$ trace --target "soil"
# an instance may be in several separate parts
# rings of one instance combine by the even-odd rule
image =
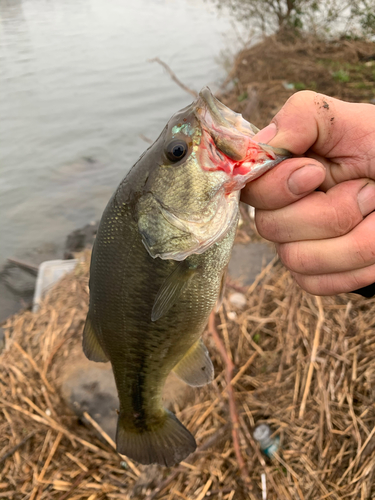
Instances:
[[[326,42],[312,38],[285,41],[285,38],[274,36],[253,47],[242,50],[236,57],[226,83],[231,85],[231,90],[225,92],[219,97],[228,107],[243,114],[244,118],[261,128],[267,125],[289,97],[298,90],[311,90],[352,102],[360,102],[375,103],[375,42],[348,40],[339,40]]]

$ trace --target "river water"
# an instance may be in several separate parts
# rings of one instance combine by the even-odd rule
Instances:
[[[141,135],[155,139],[171,115],[193,99],[174,83],[159,64],[147,62],[150,58],[159,57],[167,63],[185,84],[197,90],[208,84],[214,89],[225,76],[224,68],[217,62],[222,50],[236,41],[229,19],[203,0],[0,0],[0,265],[9,256],[24,256],[35,247],[50,241],[61,249],[69,232],[99,218],[106,203],[117,185],[147,146]]]

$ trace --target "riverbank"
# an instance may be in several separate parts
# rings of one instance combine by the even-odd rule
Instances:
[[[226,80],[231,84],[231,89],[222,93],[220,97],[228,107],[243,114],[244,118],[261,128],[267,125],[289,97],[298,90],[311,90],[352,102],[360,102],[375,103],[375,42],[348,40],[322,41],[315,38],[309,38],[287,42],[284,38],[273,36],[253,47],[245,49],[237,54],[232,68]]]
[[[312,38],[295,41],[289,41],[277,36],[272,36],[255,46],[241,50],[234,59],[233,65],[226,79],[226,90],[220,93],[220,99],[230,108],[243,114],[245,118],[260,128],[268,124],[272,118],[291,95],[299,90],[309,89],[353,102],[375,102],[375,43],[352,40],[339,40],[326,42]],[[0,323],[22,308],[28,308],[32,300],[36,276],[9,262],[0,272]],[[65,242],[65,257],[90,245],[93,241],[92,226],[88,225],[71,233],[73,240]],[[54,245],[46,244],[25,258],[28,263],[37,266],[45,260],[63,257]],[[83,237],[87,239],[84,245],[79,242]],[[88,231],[92,233],[88,240],[85,235]]]
[[[0,325],[10,316],[21,310],[29,310],[32,306],[35,289],[38,270],[39,265],[46,260],[65,259],[72,259],[77,252],[81,252],[86,248],[91,248],[97,231],[98,222],[93,222],[73,231],[66,238],[64,249],[60,250],[54,245],[47,243],[27,254],[24,259],[17,259],[9,257],[6,263],[0,270]]]
[[[262,474],[266,476],[267,500],[327,498],[372,498],[375,493],[375,464],[373,459],[375,419],[374,401],[375,299],[368,300],[350,294],[324,298],[314,297],[300,290],[284,267],[274,259],[245,292],[245,304],[233,305],[227,292],[216,320],[216,332],[224,341],[226,352],[235,365],[232,383],[238,416],[237,430],[239,449],[233,444],[230,424],[234,408],[230,408],[226,362],[214,338],[212,326],[203,336],[215,365],[216,381],[204,387],[172,394],[171,406],[179,418],[197,438],[198,450],[181,465],[170,469],[137,465],[117,455],[113,448],[113,439],[103,431],[105,417],[117,421],[116,402],[108,392],[110,372],[104,364],[82,363],[81,341],[88,300],[88,253],[73,273],[65,277],[46,298],[37,314],[26,312],[10,319],[6,326],[6,349],[0,356],[0,427],[0,497],[20,500],[26,497],[55,500],[113,500],[190,499],[260,500],[262,493]],[[266,422],[281,440],[281,448],[272,460],[261,453],[253,437],[254,426]],[[72,389],[83,394],[73,411],[64,397],[63,388],[67,374],[77,373],[78,367],[82,373]],[[94,412],[88,403],[93,393],[101,405]],[[104,372],[99,382],[90,374],[93,368]]]
[[[348,294],[332,297],[314,297],[300,290],[284,267],[274,258],[251,283],[228,287],[222,307],[204,337],[214,363],[216,376],[213,384],[183,394],[170,403],[180,420],[194,433],[199,447],[197,452],[180,466],[170,469],[140,466],[118,456],[113,447],[113,439],[103,431],[105,418],[117,419],[116,401],[108,398],[108,385],[99,383],[92,376],[93,363],[78,381],[74,374],[75,390],[79,384],[81,397],[78,408],[71,409],[63,393],[67,375],[83,365],[81,342],[88,301],[88,274],[89,252],[85,252],[74,273],[66,277],[47,295],[38,313],[23,312],[8,319],[5,330],[5,349],[0,356],[0,498],[43,500],[131,500],[170,500],[187,499],[258,500],[264,496],[264,476],[267,500],[332,498],[373,498],[375,494],[374,430],[375,426],[375,369],[373,361],[375,349],[375,300]],[[315,90],[339,97],[370,102],[374,98],[373,67],[374,44],[328,45],[318,50],[319,44],[298,47],[280,46],[271,39],[238,55],[230,76],[234,87],[224,95],[225,103],[259,126],[266,125],[288,96],[303,86],[317,84]],[[280,451],[271,459],[262,454],[253,437],[254,426],[266,422],[281,441]],[[245,245],[257,240],[251,221],[245,217],[237,238],[240,249],[249,253]],[[94,411],[88,403],[93,393],[103,409]],[[233,302],[230,296],[237,287],[245,303]],[[228,359],[235,364],[231,379],[227,372]],[[223,341],[225,356],[215,340],[216,333]],[[233,401],[236,405],[238,420],[233,420]],[[238,440],[234,445],[231,423]],[[336,78],[346,79],[341,88]],[[106,381],[112,374],[104,369]],[[237,262],[244,262],[243,256],[236,256]],[[286,70],[282,72],[282,57]]]

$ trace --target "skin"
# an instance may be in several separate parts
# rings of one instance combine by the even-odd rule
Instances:
[[[353,290],[375,283],[375,107],[370,104],[349,103],[309,91],[294,93],[268,126],[254,137],[257,141],[288,149],[298,157],[286,160],[256,180],[246,185],[242,192],[241,200],[256,208],[255,220],[259,233],[265,238],[274,242],[281,260],[304,290],[317,295],[332,295]]]
[[[116,439],[118,452],[144,464],[156,463],[169,466],[178,463],[196,449],[195,439],[172,414],[163,408],[162,389],[167,376],[172,369],[186,382],[193,386],[201,386],[213,380],[213,366],[199,340],[225,281],[225,271],[229,261],[238,219],[239,191],[249,177],[260,174],[285,158],[285,152],[274,152],[253,142],[249,124],[240,120],[240,130],[233,125],[240,117],[215,100],[208,89],[203,89],[198,99],[172,117],[158,138],[140,158],[120,184],[104,211],[93,248],[90,272],[90,305],[83,337],[83,349],[88,358],[94,361],[111,361],[119,396],[120,406]],[[233,141],[242,148],[241,161],[229,155]],[[187,153],[181,157],[170,156],[177,142]],[[214,137],[223,149],[218,149]]]
[[[172,118],[157,140],[143,155],[120,184],[104,211],[93,248],[90,272],[90,300],[88,320],[104,361],[103,354],[111,362],[120,401],[119,417],[116,439],[118,452],[144,464],[157,463],[168,466],[178,463],[196,449],[194,437],[163,408],[162,391],[166,378],[198,340],[203,332],[209,315],[218,298],[222,283],[222,277],[230,258],[238,216],[238,196],[233,220],[224,238],[200,255],[192,254],[181,262],[171,259],[153,258],[146,249],[139,226],[158,252],[164,249],[180,250],[190,243],[190,236],[171,225],[160,212],[160,203],[154,202],[149,210],[149,203],[157,198],[176,212],[183,206],[186,216],[201,215],[200,201],[205,206],[210,199],[210,186],[216,182],[222,182],[223,175],[215,172],[204,172],[192,153],[184,161],[172,163],[166,159],[165,151],[173,136],[171,130],[185,118],[194,132],[192,142],[199,140],[200,127],[193,115],[185,110]],[[181,272],[177,281],[188,283],[175,300],[157,320],[152,320],[152,311],[158,293],[168,279],[180,266]],[[101,360],[90,355],[90,350],[83,348],[90,360]],[[195,370],[205,370],[205,366],[199,360]],[[212,381],[208,379],[199,385]]]

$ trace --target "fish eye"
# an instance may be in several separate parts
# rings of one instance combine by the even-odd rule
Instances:
[[[166,149],[166,155],[170,161],[175,162],[177,162],[184,158],[188,150],[188,146],[186,142],[182,140],[172,140],[168,145]]]

